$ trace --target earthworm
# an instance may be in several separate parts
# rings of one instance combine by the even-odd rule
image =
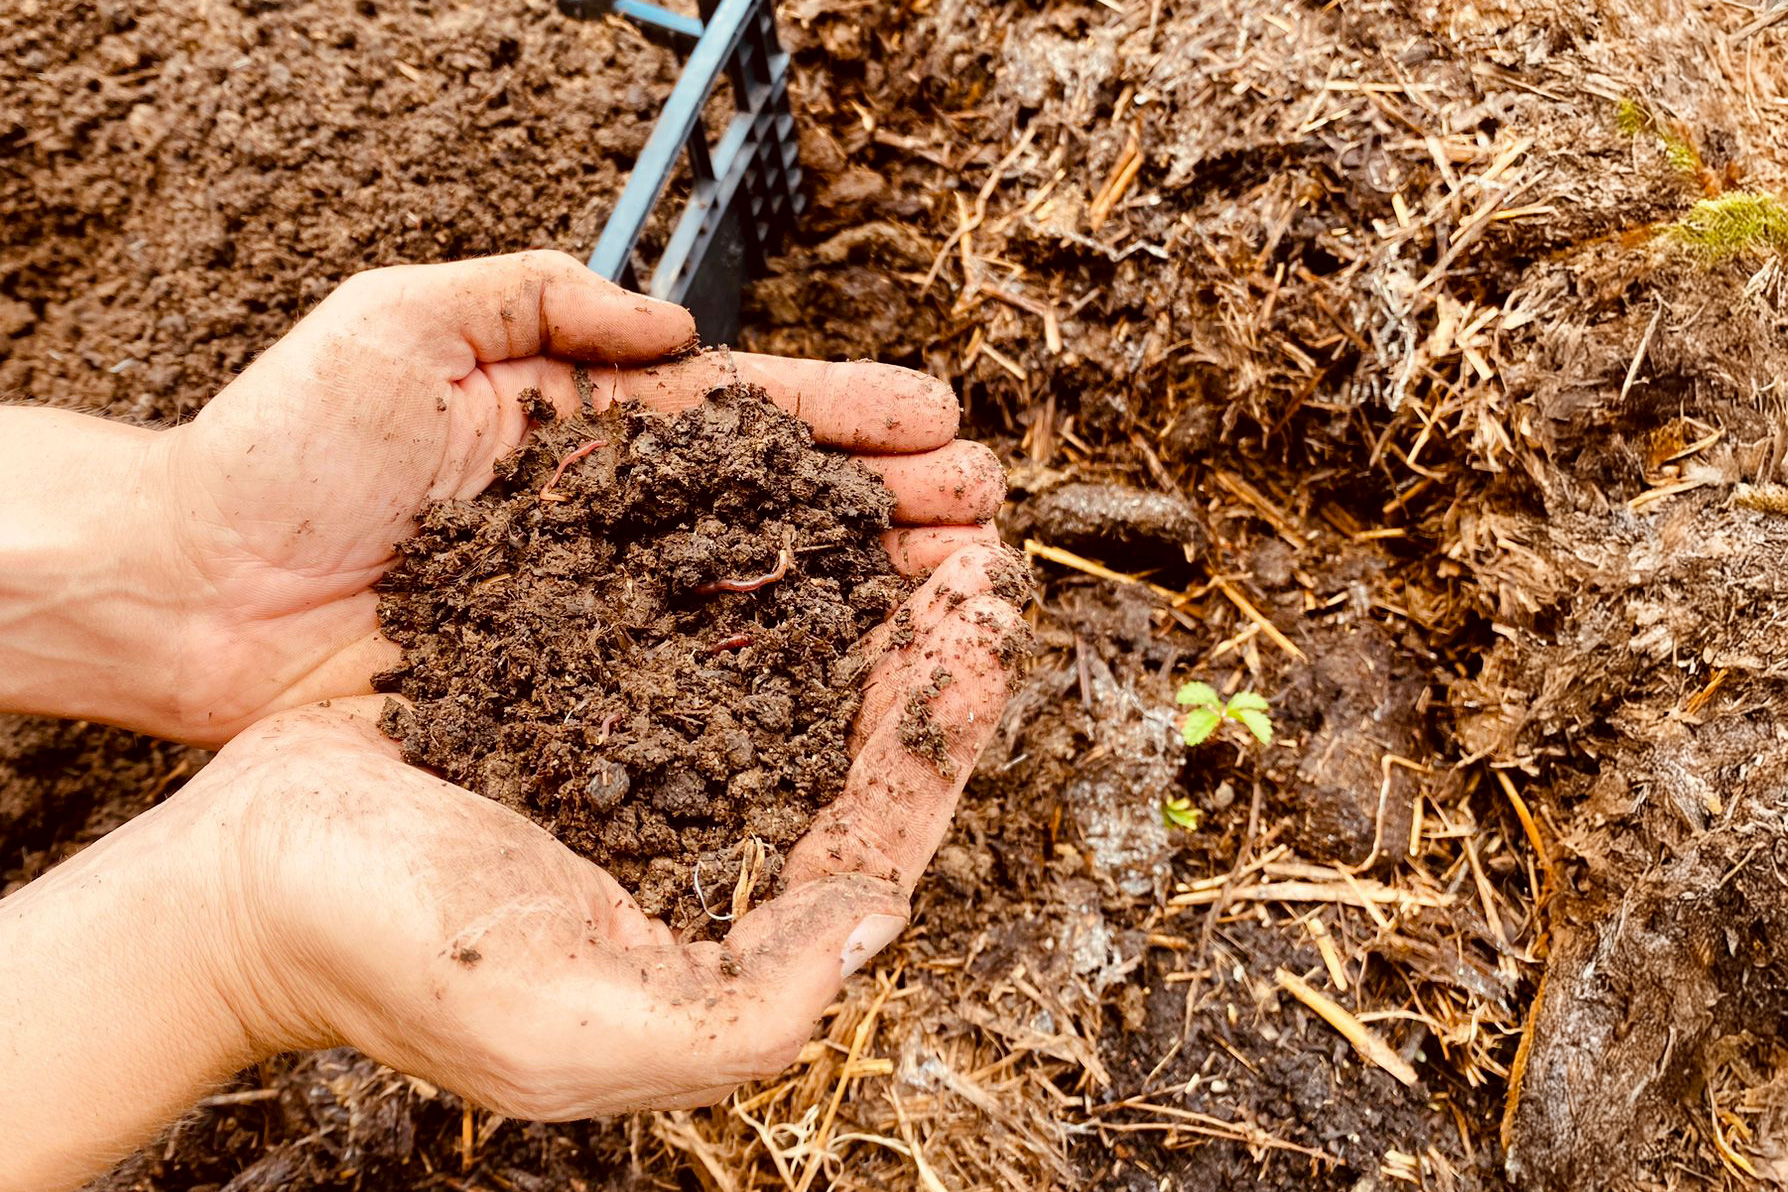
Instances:
[[[776,564],[770,571],[759,576],[743,579],[720,579],[695,587],[694,592],[701,594],[711,594],[721,592],[751,592],[777,582],[783,578],[794,561],[792,547],[786,541],[778,554]]]
[[[735,634],[706,647],[705,653],[711,654],[744,648],[750,644],[753,639],[747,634]]]
[[[598,744],[605,744],[609,739],[612,727],[624,714],[617,710],[605,717],[601,724]]]
[[[570,464],[588,455],[592,452],[608,445],[604,440],[591,440],[581,445],[569,453],[559,462],[553,475],[540,492],[539,499],[544,502],[553,503],[567,501],[567,497],[557,494],[553,490]]]

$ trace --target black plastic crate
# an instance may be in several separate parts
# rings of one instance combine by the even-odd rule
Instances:
[[[593,270],[628,287],[690,307],[707,343],[731,343],[739,331],[742,288],[777,250],[805,206],[796,133],[788,99],[789,56],[778,43],[772,0],[701,0],[699,21],[638,0],[559,0],[567,15],[587,18],[611,12],[633,19],[651,35],[688,52],[683,70],[588,263]],[[635,259],[637,242],[683,157],[688,156],[692,192],[659,259],[643,279]],[[718,139],[711,142],[703,111],[723,73],[731,80],[736,113]]]

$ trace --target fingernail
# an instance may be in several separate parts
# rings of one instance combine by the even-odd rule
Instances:
[[[857,972],[872,958],[897,938],[907,924],[903,917],[884,914],[874,914],[868,916],[858,924],[847,939],[842,955],[842,976],[847,978]]]

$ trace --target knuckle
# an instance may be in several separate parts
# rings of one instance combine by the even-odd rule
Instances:
[[[399,265],[382,267],[361,271],[352,275],[337,286],[335,294],[360,300],[381,297],[386,294],[419,266]]]
[[[525,264],[542,269],[560,270],[568,266],[581,264],[568,253],[555,249],[536,248],[525,250],[519,254]]]

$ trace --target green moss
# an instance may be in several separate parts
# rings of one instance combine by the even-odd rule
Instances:
[[[1616,113],[1616,127],[1623,136],[1634,137],[1647,134],[1654,135],[1673,168],[1682,173],[1695,174],[1702,169],[1702,160],[1698,151],[1692,143],[1637,101],[1629,97],[1618,101]]]
[[[1689,249],[1710,263],[1721,263],[1758,252],[1788,253],[1788,207],[1777,196],[1747,191],[1732,191],[1718,197],[1698,201],[1683,219],[1667,227],[1663,233],[1666,238]]]
[[[1667,159],[1677,171],[1687,173],[1698,173],[1701,168],[1701,159],[1696,149],[1689,143],[1674,135],[1666,134],[1660,137]]]

